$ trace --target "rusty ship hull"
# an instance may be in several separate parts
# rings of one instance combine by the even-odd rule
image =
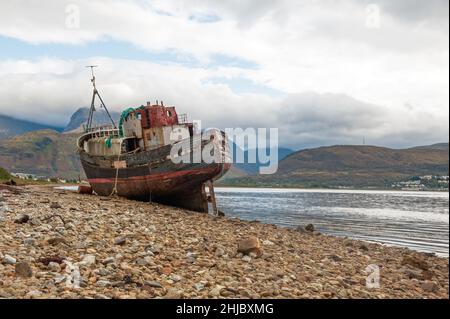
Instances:
[[[121,168],[117,169],[117,157],[93,156],[84,151],[80,151],[80,159],[89,183],[96,194],[103,196],[108,196],[115,192],[119,195],[127,198],[161,203],[201,212],[207,211],[207,206],[205,190],[205,183],[216,180],[229,170],[231,163],[174,163],[170,157],[170,144],[158,149],[131,154],[125,154],[120,157]]]
[[[218,214],[212,182],[222,176],[230,168],[229,149],[225,133],[215,129],[203,131],[187,120],[187,114],[179,115],[174,106],[164,106],[163,102],[154,104],[148,101],[145,106],[129,107],[122,112],[118,124],[113,120],[97,89],[93,69],[97,66],[91,65],[93,90],[90,110],[83,134],[77,139],[77,148],[85,174],[93,191],[97,194],[103,196],[117,195],[133,199],[158,202],[201,212],[208,212],[208,199],[213,207],[213,211]],[[100,107],[108,114],[111,124],[94,125],[95,99],[100,100]],[[208,183],[209,195],[204,189]]]

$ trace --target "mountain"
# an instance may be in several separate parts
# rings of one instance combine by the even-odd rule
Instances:
[[[3,139],[22,134],[27,132],[45,129],[50,129],[58,131],[62,131],[62,128],[60,128],[48,125],[40,124],[29,121],[22,120],[16,119],[10,116],[0,115],[0,140]]]
[[[232,168],[223,179],[219,180],[219,185],[240,186],[299,187],[356,187],[361,188],[372,187],[381,188],[388,187],[394,182],[403,181],[415,176],[430,175],[448,175],[449,167],[448,143],[405,149],[394,149],[372,146],[336,146],[308,149],[290,153],[290,150],[281,150],[278,157],[282,158],[285,151],[290,154],[280,161],[278,171],[272,175],[256,175],[255,166],[247,166],[239,164],[233,164]],[[0,140],[0,166],[11,172],[19,172],[54,177],[75,178],[83,174],[76,151],[76,144],[77,134],[62,134],[53,130],[39,130]]]
[[[63,133],[74,132],[78,132],[82,125],[86,123],[89,115],[89,108],[80,108],[74,113],[73,113],[68,124],[64,129]],[[101,124],[110,123],[110,120],[106,112],[102,109],[98,108],[94,114],[93,123]],[[116,112],[110,112],[111,116],[115,122],[118,122],[120,118],[120,113]]]
[[[233,144],[229,147],[233,147],[233,152],[234,162],[231,167],[229,171],[220,179],[219,184],[228,180],[232,179],[246,176],[251,175],[258,175],[260,166],[264,166],[264,164],[261,164],[259,160],[257,160],[257,163],[247,163],[248,159],[249,154],[249,150],[243,151],[244,156],[244,160],[246,163],[236,163],[237,149],[239,148],[236,144],[231,142]],[[294,152],[293,150],[287,148],[283,148],[279,147],[278,150],[278,161],[284,158],[288,155]],[[258,159],[258,149],[254,150],[255,154]],[[276,151],[275,149],[271,149],[270,152]],[[268,154],[269,150],[268,148],[265,153]]]
[[[449,165],[448,143],[445,151],[445,144],[436,144],[440,146],[425,146],[407,149],[394,149],[372,146],[339,146],[323,147],[295,152],[280,161],[278,171],[272,175],[247,176],[243,178],[235,178],[227,181],[227,185],[244,186],[272,186],[295,187],[373,187],[380,188],[389,187],[393,182],[402,181],[414,176],[431,175],[448,175]]]
[[[250,175],[258,175],[260,166],[264,166],[258,159],[256,163],[235,163],[234,166],[240,170]],[[280,148],[282,147],[278,148],[278,160],[280,161],[290,154],[294,152],[293,150],[286,148]],[[249,150],[245,151],[244,152],[244,158],[246,162],[248,161],[249,151]],[[254,150],[254,151],[257,157],[258,158],[258,149]],[[270,149],[270,152],[272,152],[276,151],[276,149]],[[269,149],[267,149],[265,154],[269,154]]]
[[[82,173],[81,166],[76,151],[76,142],[77,136],[73,134],[62,134],[53,130],[41,130],[26,133],[22,135],[16,136],[6,139],[0,140],[0,166],[11,172],[16,172],[40,175],[51,177],[76,178]]]

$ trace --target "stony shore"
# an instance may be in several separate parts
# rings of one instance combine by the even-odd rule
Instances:
[[[0,298],[449,298],[448,259],[400,248],[395,248],[325,235],[307,230],[300,231],[224,217],[215,217],[160,205],[117,198],[107,198],[90,195],[83,195],[42,186],[26,186],[17,188],[11,187],[0,189]],[[366,287],[367,265],[378,265],[380,272],[380,288]]]

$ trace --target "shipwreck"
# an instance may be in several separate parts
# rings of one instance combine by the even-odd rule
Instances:
[[[96,87],[93,66],[89,66],[92,72],[93,91],[89,116],[82,135],[77,140],[78,151],[85,174],[94,193],[103,196],[109,196],[114,194],[128,198],[155,202],[180,207],[201,212],[209,212],[209,206],[216,213],[218,212],[214,194],[213,182],[227,172],[230,167],[229,148],[224,132],[213,128],[205,132],[200,132],[196,126],[187,120],[187,116],[178,114],[175,107],[164,106],[163,102],[147,103],[138,107],[124,109],[118,123],[113,120]],[[96,110],[95,101],[98,96],[101,106],[109,116],[110,123],[94,125],[93,116]],[[198,156],[206,152],[210,155],[207,161]]]

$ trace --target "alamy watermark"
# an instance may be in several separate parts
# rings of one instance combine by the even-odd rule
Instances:
[[[201,130],[201,121],[194,121],[194,133],[192,137],[188,127],[175,127],[170,134],[170,139],[173,144],[171,148],[170,157],[173,163],[243,163],[258,164],[259,174],[274,174],[278,168],[278,128],[227,128],[222,131],[217,129],[211,129]]]
[[[65,24],[66,28],[71,29],[79,29],[80,27],[80,9],[78,5],[74,4],[69,4],[65,6],[65,15],[66,13]]]
[[[66,269],[66,286],[70,288],[78,289],[80,288],[80,284],[81,278],[79,267],[77,264],[73,264],[67,260],[63,262],[66,264],[65,271]]]
[[[371,264],[366,267],[365,272],[368,276],[366,278],[366,287],[370,289],[375,289],[380,288],[380,269],[378,265],[374,264]]]
[[[366,6],[366,19],[365,24],[367,28],[372,29],[380,29],[381,27],[381,10],[379,5],[375,4],[370,4]]]

